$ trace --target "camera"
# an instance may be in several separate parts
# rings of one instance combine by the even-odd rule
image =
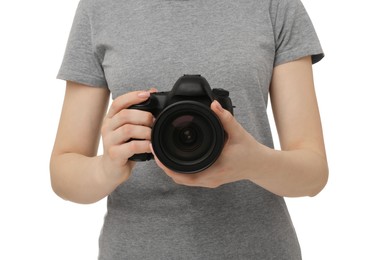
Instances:
[[[222,107],[233,114],[233,108],[228,91],[220,88],[212,89],[206,79],[200,75],[184,75],[178,79],[171,90],[167,92],[157,92],[150,95],[149,99],[142,103],[130,107],[127,109],[136,109],[151,112],[155,118],[152,130],[151,140],[153,149],[158,159],[168,168],[179,173],[195,173],[204,170],[213,164],[219,156],[224,146],[226,136],[222,125],[219,119],[210,108],[211,103],[216,100],[220,103]],[[152,153],[145,153],[143,154],[136,154],[129,158],[129,160],[138,161],[144,161],[153,159]]]

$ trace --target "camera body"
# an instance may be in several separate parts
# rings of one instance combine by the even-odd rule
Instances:
[[[224,146],[225,140],[225,134],[224,129],[219,119],[210,108],[211,103],[216,100],[221,104],[223,108],[229,111],[233,114],[233,107],[229,96],[229,92],[220,88],[212,89],[206,79],[200,75],[184,75],[178,79],[171,90],[167,92],[157,92],[150,95],[149,99],[142,103],[130,107],[127,109],[136,109],[149,112],[156,118],[152,130],[152,134],[151,138],[153,149],[157,157],[164,165],[170,169],[180,173],[195,173],[205,169],[214,163],[220,154]],[[136,154],[128,159],[135,161],[144,161],[153,159],[153,155],[149,152],[144,154]]]

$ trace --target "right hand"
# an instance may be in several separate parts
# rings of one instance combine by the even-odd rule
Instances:
[[[148,91],[138,91],[130,92],[119,97],[114,100],[103,122],[101,132],[103,143],[104,154],[102,156],[103,171],[108,179],[118,181],[120,184],[128,179],[135,163],[128,160],[133,154],[146,153],[150,153],[151,129],[154,120],[153,115],[149,112],[127,108],[133,105],[141,103],[148,99],[151,93],[156,92],[155,88]],[[139,139],[133,141],[126,142],[131,139]]]

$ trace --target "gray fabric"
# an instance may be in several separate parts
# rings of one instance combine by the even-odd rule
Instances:
[[[202,74],[213,88],[220,87],[229,90],[235,109],[235,117],[257,140],[270,147],[274,147],[267,115],[268,90],[273,67],[311,54],[315,63],[323,57],[322,50],[311,22],[300,0],[211,0],[207,1],[145,0],[132,1],[126,0],[82,0],[79,4],[58,78],[74,81],[96,87],[108,87],[114,98],[129,91],[154,87],[162,91],[169,91],[177,79],[184,74]],[[151,161],[138,163],[131,178],[116,189],[108,198],[108,209],[100,238],[100,259],[301,259],[301,254],[296,234],[283,198],[275,195],[248,181],[241,181],[212,189],[185,187],[174,183]]]

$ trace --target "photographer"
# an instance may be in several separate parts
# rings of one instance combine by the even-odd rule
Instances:
[[[297,237],[283,197],[315,196],[324,188],[328,175],[324,143],[313,81],[312,64],[323,59],[323,52],[312,24],[300,0],[211,1],[116,1],[80,0],[58,78],[66,80],[67,84],[61,117],[51,159],[51,177],[53,190],[62,198],[79,203],[94,203],[108,196],[108,210],[100,238],[100,259],[302,259]],[[215,100],[209,106],[219,120],[226,133],[223,150],[215,162],[200,172],[186,174],[171,170],[157,158],[146,162],[136,162],[128,159],[137,154],[157,153],[152,147],[151,132],[156,118],[148,111],[126,108],[143,103],[159,91],[169,91],[178,77],[186,73],[202,74],[212,87],[227,89],[235,107],[234,116]],[[281,152],[274,149],[267,113],[268,95],[270,97],[281,146]],[[102,136],[103,154],[96,154]],[[110,95],[114,98],[108,110]]]

